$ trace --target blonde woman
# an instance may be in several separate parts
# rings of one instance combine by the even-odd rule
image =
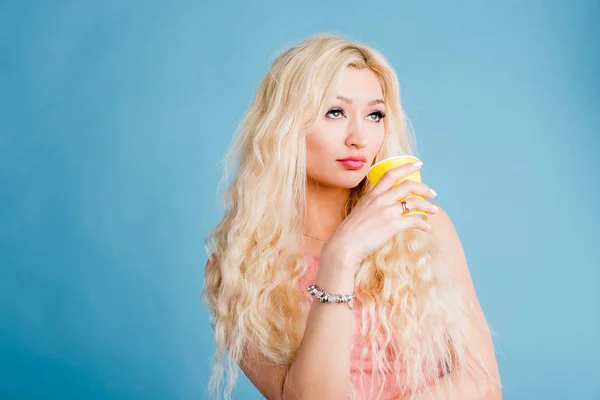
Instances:
[[[394,70],[377,50],[339,36],[322,34],[306,38],[277,57],[261,84],[228,153],[223,181],[228,184],[224,195],[225,216],[205,240],[208,254],[202,298],[210,309],[216,347],[208,394],[230,398],[239,367],[266,399],[501,399],[500,382],[491,336],[472,283],[461,243],[446,212],[431,202],[436,193],[424,183],[408,181],[393,187],[397,180],[421,167],[413,164],[390,170],[373,188],[365,178],[370,165],[387,157],[414,153],[413,139],[401,106],[398,81]],[[419,209],[428,213],[427,221],[415,215],[401,216],[406,209]],[[412,193],[425,198],[410,197],[405,203],[397,201]],[[230,170],[238,169],[232,180]]]

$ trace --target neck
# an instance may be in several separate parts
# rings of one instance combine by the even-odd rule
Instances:
[[[350,193],[350,189],[331,187],[318,186],[315,182],[307,181],[307,194],[306,198],[307,204],[307,215],[304,233],[317,238],[326,239],[332,234],[343,219],[343,213],[346,202]]]

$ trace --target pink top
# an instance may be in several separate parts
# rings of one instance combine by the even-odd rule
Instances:
[[[363,379],[363,383],[361,388],[359,367],[361,346],[363,342],[360,331],[361,329],[361,304],[355,299],[352,304],[354,313],[351,352],[351,380],[361,400],[376,399],[382,385],[376,380],[372,381],[370,360],[371,360],[370,354],[365,357],[364,370],[365,374]],[[301,279],[301,290],[305,291],[308,286],[315,282],[317,276],[319,257],[306,254],[306,256],[309,266],[305,274]],[[386,383],[383,389],[380,399],[387,400],[397,399],[402,395],[407,395],[396,385],[394,374],[390,372],[386,378]],[[402,373],[401,366],[396,373]]]

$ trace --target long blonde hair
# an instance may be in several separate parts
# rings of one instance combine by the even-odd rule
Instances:
[[[237,365],[250,345],[269,362],[284,366],[291,364],[301,341],[304,321],[310,306],[310,299],[299,290],[298,282],[309,266],[299,247],[300,237],[306,216],[306,137],[325,113],[344,68],[369,68],[377,75],[382,86],[386,108],[385,139],[375,161],[397,154],[413,154],[414,138],[400,103],[400,90],[396,74],[391,66],[377,50],[333,34],[317,34],[297,43],[277,57],[258,89],[251,106],[245,115],[225,159],[222,184],[226,186],[223,196],[225,213],[223,219],[207,236],[205,243],[207,253],[215,263],[205,276],[202,299],[210,310],[216,346],[208,392],[214,399],[221,390],[225,368],[228,376],[223,397],[229,399],[237,378]],[[366,344],[360,355],[372,354],[373,374],[385,380],[387,372],[403,370],[394,377],[406,393],[413,392],[444,371],[465,367],[469,349],[464,339],[463,327],[465,308],[445,267],[443,256],[428,235],[414,228],[395,236],[363,262],[356,276],[356,302],[361,304],[362,333]],[[345,211],[346,216],[370,187],[364,179],[350,194]],[[357,399],[356,388],[352,386],[349,395]],[[396,358],[389,359],[390,349]]]

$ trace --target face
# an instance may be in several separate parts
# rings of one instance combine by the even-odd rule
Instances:
[[[309,181],[325,187],[352,188],[358,185],[365,177],[367,172],[382,144],[385,132],[383,120],[385,113],[382,88],[375,73],[369,69],[345,68],[333,99],[328,109],[314,130],[306,137],[307,155],[307,177]]]

